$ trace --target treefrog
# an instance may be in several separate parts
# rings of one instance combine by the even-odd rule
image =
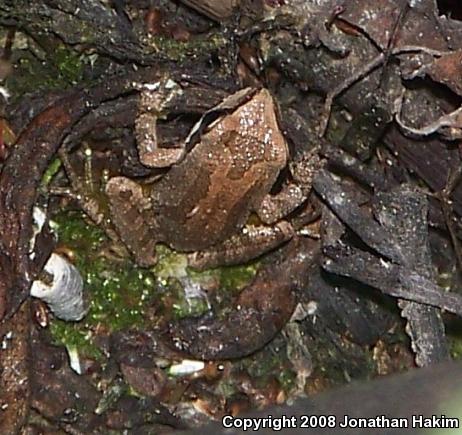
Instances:
[[[157,142],[156,123],[164,111],[165,103],[181,93],[181,87],[170,79],[165,79],[154,85],[141,86],[139,113],[135,126],[140,162],[151,167],[170,167],[166,174],[152,184],[142,184],[122,176],[111,178],[106,186],[111,218],[122,240],[142,267],[156,264],[155,245],[160,242],[178,251],[189,253],[189,264],[196,268],[242,263],[258,256],[291,238],[294,232],[290,224],[280,217],[291,211],[305,199],[310,187],[285,186],[279,194],[271,195],[270,191],[289,160],[288,146],[278,125],[275,102],[267,89],[243,89],[226,98],[218,105],[206,113],[189,135],[181,148],[161,148]],[[262,224],[258,226],[245,226],[253,212],[258,216]],[[191,148],[190,144],[198,137],[198,142]],[[205,121],[212,118],[212,122],[205,126]]]

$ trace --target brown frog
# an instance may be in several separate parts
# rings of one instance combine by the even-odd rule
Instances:
[[[291,238],[294,231],[289,223],[280,219],[281,215],[291,211],[305,199],[310,187],[287,184],[278,196],[269,194],[281,171],[287,164],[289,156],[288,148],[278,125],[274,100],[266,89],[244,89],[230,96],[205,115],[215,114],[215,120],[204,129],[202,122],[194,128],[187,141],[191,141],[197,131],[202,130],[198,143],[188,152],[183,148],[162,148],[157,145],[156,122],[164,110],[164,102],[175,97],[175,93],[181,93],[181,87],[170,80],[164,80],[155,85],[145,85],[141,88],[140,111],[136,124],[139,157],[143,164],[155,167],[171,166],[167,173],[153,184],[143,185],[125,177],[116,177],[109,180],[106,190],[108,196],[112,220],[119,234],[140,265],[147,266],[155,264],[155,244],[163,243],[178,251],[193,253],[189,257],[190,264],[199,267],[238,263],[251,259]],[[273,226],[245,226],[252,212],[257,214],[262,222]]]

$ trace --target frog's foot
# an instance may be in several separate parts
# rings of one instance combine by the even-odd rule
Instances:
[[[302,188],[292,182],[284,185],[280,192],[275,195],[267,194],[264,198],[257,211],[258,216],[263,223],[270,225],[286,217],[299,206],[303,203],[307,196]]]
[[[311,191],[313,178],[318,171],[323,166],[324,162],[319,156],[318,149],[314,149],[300,156],[294,161],[290,163],[290,171],[294,180],[283,185],[281,191],[274,195],[270,194],[266,195],[256,212],[263,223],[270,225],[285,218],[302,204],[308,197]]]
[[[201,269],[245,263],[279,246],[293,237],[294,231],[291,225],[287,221],[282,221],[272,227],[262,226],[248,226],[243,228],[241,233],[235,235],[208,250],[193,253],[188,256],[188,262],[190,266],[197,269]]]
[[[110,179],[106,187],[106,193],[109,200],[109,204],[111,219],[118,233],[122,240],[134,257],[137,263],[141,266],[148,267],[156,264],[155,248],[156,240],[152,231],[152,225],[148,218],[152,208],[149,199],[143,195],[142,187],[134,181],[124,177],[115,177]]]

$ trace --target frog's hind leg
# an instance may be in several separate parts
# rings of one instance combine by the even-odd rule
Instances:
[[[277,225],[271,226],[246,226],[240,232],[221,243],[207,250],[195,252],[188,256],[188,262],[190,266],[197,269],[201,269],[245,263],[277,247],[283,243],[291,239],[294,235],[294,231],[289,223],[285,221],[281,221]]]
[[[142,187],[134,181],[124,177],[115,177],[110,179],[106,187],[106,193],[109,199],[109,204],[111,219],[120,237],[134,257],[137,263],[141,266],[148,267],[156,264],[155,248],[156,242],[148,216],[152,211],[150,200],[143,195]]]
[[[269,225],[279,221],[285,218],[302,204],[308,197],[311,191],[313,179],[315,175],[324,164],[324,162],[319,156],[319,151],[316,147],[315,149],[302,154],[289,165],[293,181],[286,182],[282,187],[281,191],[276,194],[267,194],[263,199],[256,211],[262,222]]]
[[[256,211],[257,214],[261,221],[266,224],[272,224],[286,217],[299,206],[304,202],[308,195],[308,193],[302,188],[296,184],[292,183],[287,183],[282,187],[281,191],[274,195],[272,194],[268,194],[264,197],[262,202]]]

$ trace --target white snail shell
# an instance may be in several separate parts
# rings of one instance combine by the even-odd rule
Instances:
[[[77,268],[70,263],[64,258],[57,254],[52,253],[44,268],[44,270],[52,276],[52,283],[39,280],[34,281],[31,288],[31,295],[45,301],[55,316],[66,321],[79,321],[85,316],[88,310],[83,295],[83,280]]]

